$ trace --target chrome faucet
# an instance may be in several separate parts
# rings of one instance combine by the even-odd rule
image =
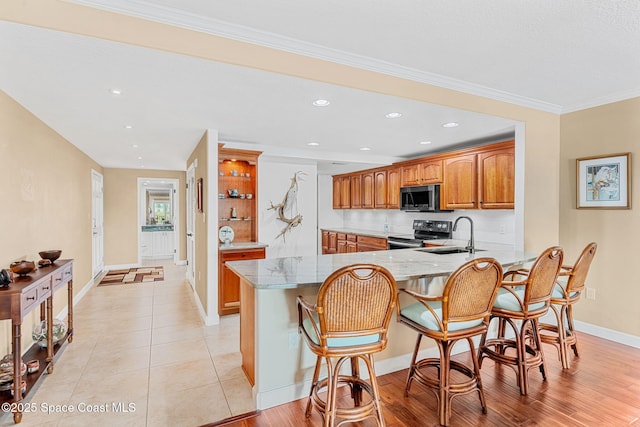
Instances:
[[[467,216],[459,216],[455,221],[453,225],[453,231],[456,231],[457,225],[459,220],[462,219],[467,219],[470,223],[470,238],[468,244],[465,248],[465,249],[469,251],[470,255],[475,253],[474,232],[474,227],[473,222],[471,218]]]

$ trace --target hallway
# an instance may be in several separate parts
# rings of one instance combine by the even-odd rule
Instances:
[[[170,260],[149,262],[144,265],[160,265],[164,267],[165,281],[125,285],[93,286],[74,309],[74,340],[65,350],[56,364],[53,374],[46,377],[37,391],[27,398],[37,412],[24,414],[21,425],[28,426],[197,426],[254,410],[250,386],[240,367],[239,338],[239,316],[235,315],[222,317],[220,325],[205,327],[197,309],[192,290],[185,278],[185,266],[175,266]],[[12,416],[5,414],[0,418],[0,425],[14,425]],[[112,410],[113,402],[122,403],[128,412]],[[61,405],[48,414],[42,412],[43,406]],[[64,413],[62,404],[74,409],[74,413]]]

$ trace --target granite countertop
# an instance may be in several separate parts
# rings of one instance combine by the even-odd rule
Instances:
[[[498,260],[505,268],[534,260],[537,255],[511,249],[488,249],[474,254],[461,253],[442,255],[425,252],[414,249],[408,249],[297,257],[279,258],[270,258],[259,260],[233,261],[226,263],[233,271],[257,289],[289,289],[310,286],[318,286],[334,271],[344,266],[357,263],[369,263],[381,265],[388,269],[398,282],[414,279],[447,276],[465,262],[471,259],[485,257],[492,257]]]
[[[142,231],[144,232],[165,231],[174,231],[174,225],[172,224],[159,224],[155,225],[142,225]]]
[[[222,244],[219,245],[219,251],[238,250],[254,249],[265,248],[269,246],[263,243],[257,242],[233,242],[228,245]]]

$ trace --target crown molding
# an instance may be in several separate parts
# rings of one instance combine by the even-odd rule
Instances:
[[[633,98],[640,97],[640,88],[629,91],[623,91],[608,95],[596,98],[588,102],[567,106],[563,108],[561,114],[566,114],[578,111],[596,107]]]
[[[276,34],[226,22],[163,6],[140,0],[69,0],[74,3],[179,27],[284,51],[405,79],[517,105],[556,114],[563,114],[635,97],[640,95],[640,89],[631,92],[615,94],[568,107],[531,98],[473,83],[411,68],[365,56],[334,49]]]

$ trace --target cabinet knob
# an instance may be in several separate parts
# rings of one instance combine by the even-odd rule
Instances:
[[[33,297],[27,297],[26,299],[27,301],[31,300],[35,300],[37,298]]]

